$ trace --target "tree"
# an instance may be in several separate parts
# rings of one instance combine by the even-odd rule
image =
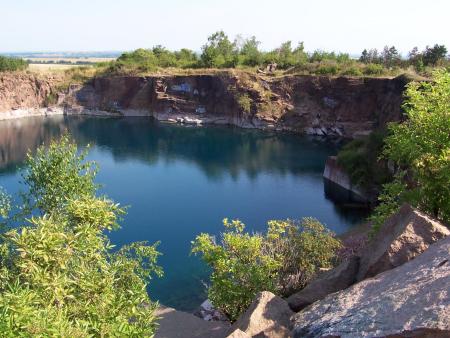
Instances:
[[[386,67],[391,67],[397,64],[400,60],[400,56],[398,53],[397,49],[393,46],[389,47],[385,46],[381,55],[383,62]]]
[[[366,64],[370,62],[368,50],[367,52],[367,49],[364,49],[361,54],[360,59],[359,57],[360,62],[365,63],[366,63]]]
[[[241,64],[249,66],[256,66],[261,64],[263,60],[262,54],[259,49],[260,42],[256,40],[255,35],[249,39],[245,39],[242,44],[242,46],[239,53],[241,57]]]
[[[144,336],[151,337],[156,329],[155,309],[157,305],[149,299],[146,289],[147,283],[154,274],[161,275],[162,271],[155,263],[159,254],[156,248],[157,244],[133,243],[114,252],[106,234],[119,227],[118,222],[125,210],[105,197],[96,197],[95,172],[91,163],[84,162],[84,155],[78,155],[75,144],[66,136],[59,142],[52,142],[48,149],[41,147],[34,158],[29,154],[25,182],[27,187],[25,201],[32,201],[34,213],[14,219],[18,224],[1,232],[0,237],[0,331],[5,336],[60,336],[65,337]],[[0,193],[0,211],[7,220],[10,212],[9,200]]]
[[[373,219],[378,227],[383,222],[385,218],[403,202],[407,202],[445,222],[450,222],[450,82],[450,73],[443,70],[436,70],[433,74],[433,82],[413,82],[409,84],[406,93],[406,99],[403,107],[407,116],[407,120],[399,124],[391,124],[389,128],[391,134],[385,139],[384,157],[394,162],[398,168],[397,179],[386,187],[383,198],[389,202],[390,207],[386,209],[386,204],[382,202],[375,212]]]
[[[436,44],[432,47],[427,46],[424,52],[423,53],[423,61],[425,65],[435,65],[439,62],[438,61],[445,58],[447,54],[447,50],[445,46]]]
[[[215,67],[216,68],[232,67],[236,66],[238,59],[238,55],[234,44],[229,40],[227,35],[223,31],[219,31],[208,37],[208,41],[202,48],[202,53],[200,58],[203,66],[209,68]]]

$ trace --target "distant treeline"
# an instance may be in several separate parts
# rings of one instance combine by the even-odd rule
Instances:
[[[27,68],[29,63],[24,60],[23,59],[10,57],[0,56],[0,72],[3,71],[12,71],[23,70]]]
[[[417,47],[413,48],[407,57],[403,58],[394,46],[386,46],[380,53],[375,49],[365,49],[359,59],[352,58],[349,54],[330,52],[319,50],[312,52],[307,52],[302,42],[295,46],[289,41],[283,43],[276,49],[269,51],[261,51],[260,42],[254,37],[246,39],[238,37],[233,42],[222,30],[211,35],[199,54],[187,49],[171,51],[160,45],[156,46],[151,49],[140,49],[122,54],[117,60],[108,64],[111,71],[151,71],[157,68],[221,68],[254,67],[264,68],[269,64],[277,64],[277,68],[286,71],[323,74],[362,75],[379,75],[397,69],[413,68],[420,73],[427,67],[442,66],[449,66],[450,62],[447,56],[447,48],[443,45],[436,45],[432,47],[427,47],[424,51],[420,52]]]

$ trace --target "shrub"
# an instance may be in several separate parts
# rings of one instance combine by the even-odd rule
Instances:
[[[381,75],[383,72],[383,66],[379,64],[376,64],[372,63],[366,65],[363,71],[365,75]]]
[[[317,74],[324,75],[335,75],[339,72],[339,68],[337,64],[320,64],[316,71]]]
[[[248,94],[239,94],[237,97],[237,102],[241,110],[246,113],[250,113],[252,101]]]
[[[340,247],[340,242],[317,220],[310,218],[306,218],[300,223],[289,221],[268,221],[268,231],[264,234],[257,233],[251,234],[244,232],[245,225],[238,220],[231,221],[223,220],[226,231],[222,233],[220,243],[216,243],[215,238],[207,234],[198,235],[192,246],[192,253],[201,254],[203,259],[212,269],[211,284],[208,290],[208,297],[216,307],[228,315],[231,320],[235,320],[250,304],[257,293],[264,290],[269,291],[282,295],[287,295],[294,290],[301,288],[315,275],[320,268],[330,268],[334,262],[335,254]]]
[[[363,74],[361,70],[357,67],[356,66],[352,66],[346,69],[342,72],[342,75],[351,76],[362,76]]]
[[[386,183],[391,180],[391,176],[388,170],[386,161],[379,160],[383,150],[384,142],[386,135],[386,131],[381,130],[372,132],[368,137],[354,140],[346,144],[339,152],[337,156],[338,164],[343,167],[345,171],[349,174],[352,183],[366,189],[373,187],[378,187]]]
[[[145,243],[132,243],[114,252],[105,232],[119,228],[118,221],[125,210],[104,197],[96,197],[93,171],[90,164],[82,163],[84,157],[77,155],[76,147],[66,136],[61,143],[52,142],[48,151],[41,147],[34,158],[29,156],[27,173],[24,180],[27,185],[25,201],[32,201],[33,212],[13,219],[19,224],[0,234],[0,331],[6,337],[21,336],[101,337],[108,336],[152,336],[156,328],[155,308],[157,304],[151,302],[146,291],[147,283],[153,274],[160,275],[162,270],[155,264],[158,254],[156,244],[150,246]],[[10,211],[2,197],[0,203],[3,216]]]
[[[375,232],[389,215],[396,211],[402,202],[407,202],[443,221],[448,223],[450,219],[450,104],[449,96],[450,90],[450,72],[439,70],[433,73],[433,82],[412,82],[407,86],[406,97],[403,107],[407,115],[407,120],[399,124],[393,124],[389,125],[390,135],[386,138],[383,154],[384,158],[391,160],[399,169],[394,182],[385,186],[384,190],[379,199],[380,203],[371,219],[375,222]]]
[[[28,66],[28,62],[22,59],[18,58],[14,58],[2,56],[0,56],[0,72],[5,71],[10,71],[25,70]]]

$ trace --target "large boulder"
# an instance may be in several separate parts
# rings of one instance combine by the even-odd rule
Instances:
[[[160,318],[158,321],[159,326],[155,335],[155,338],[202,338],[206,337],[215,338],[221,338],[226,337],[229,327],[225,322],[217,321],[206,321],[197,317],[192,314],[176,310],[172,308],[162,306],[156,311],[156,315]],[[240,336],[234,336],[237,338]]]
[[[290,337],[290,317],[294,314],[289,307],[286,301],[270,292],[265,291],[259,293],[253,302],[244,314],[240,316],[236,322],[232,326],[230,332],[232,332],[238,329],[251,337],[260,337],[277,338]]]
[[[450,236],[430,246],[425,252],[401,266],[360,282],[345,290],[332,294],[310,306],[292,317],[294,337],[386,337],[450,337]]]
[[[407,204],[404,204],[399,211],[390,217],[383,225],[377,234],[364,249],[361,254],[360,265],[356,280],[360,281],[401,265],[407,262],[426,250],[434,242],[446,236],[450,235],[449,229],[442,224]]]
[[[327,296],[328,294],[342,290],[350,286],[355,282],[359,264],[359,257],[354,256],[344,261],[337,267],[329,271],[322,276],[314,280],[303,289],[300,291],[290,296],[287,300],[290,307],[293,311],[297,312],[301,310],[305,307]]]

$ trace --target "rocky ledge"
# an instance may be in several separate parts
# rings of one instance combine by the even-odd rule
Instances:
[[[212,74],[173,76],[115,76],[94,78],[82,85],[71,85],[68,90],[61,91],[62,84],[53,78],[39,78],[35,75],[9,73],[0,76],[0,114],[17,110],[37,109],[49,106],[63,108],[65,114],[75,113],[88,114],[106,114],[120,116],[152,116],[157,119],[167,121],[193,121],[197,124],[204,123],[229,124],[247,128],[263,128],[294,131],[308,134],[325,136],[356,137],[363,135],[382,125],[402,118],[401,109],[403,91],[408,79],[402,76],[394,79],[314,76],[297,76],[269,77],[232,70]]]

